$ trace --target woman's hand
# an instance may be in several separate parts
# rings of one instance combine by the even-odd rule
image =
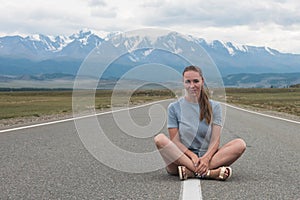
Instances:
[[[194,164],[195,170],[196,170],[199,164],[199,157],[195,154],[194,153],[191,155],[191,159]]]
[[[202,157],[198,158],[198,166],[196,168],[196,173],[197,173],[202,176],[206,174],[208,172],[209,168],[209,159],[206,157]]]

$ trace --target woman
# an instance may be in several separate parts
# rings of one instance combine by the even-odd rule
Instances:
[[[220,103],[210,100],[204,87],[204,80],[201,69],[195,66],[187,66],[183,72],[183,82],[186,92],[185,96],[170,104],[168,108],[168,130],[170,138],[162,134],[155,136],[155,143],[167,165],[166,169],[169,174],[179,175],[181,181],[190,177],[209,178],[219,180],[226,180],[232,176],[232,170],[229,166],[234,162],[242,155],[246,148],[245,142],[241,139],[237,139],[233,140],[219,148],[222,125],[222,112]]]

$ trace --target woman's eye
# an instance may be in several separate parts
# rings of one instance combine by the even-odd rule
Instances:
[[[185,80],[186,85],[187,84],[190,84],[192,82],[195,84],[199,83],[201,81],[198,79],[193,79],[195,80],[190,81],[192,80]]]

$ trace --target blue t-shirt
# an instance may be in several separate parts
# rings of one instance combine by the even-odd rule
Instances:
[[[205,120],[200,121],[200,108],[198,103],[193,103],[189,102],[183,97],[172,103],[168,106],[168,119],[167,128],[178,128],[181,142],[189,149],[195,153],[200,157],[204,155],[208,148],[211,137],[211,125],[208,125]],[[217,102],[210,99],[210,103],[212,107],[213,115],[213,119],[211,124],[222,126],[222,109],[220,103]]]

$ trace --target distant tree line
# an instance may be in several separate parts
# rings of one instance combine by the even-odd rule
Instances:
[[[295,84],[290,86],[290,88],[300,88],[300,82],[299,84]]]
[[[20,91],[68,91],[73,89],[71,88],[0,88],[0,92],[5,92]]]

